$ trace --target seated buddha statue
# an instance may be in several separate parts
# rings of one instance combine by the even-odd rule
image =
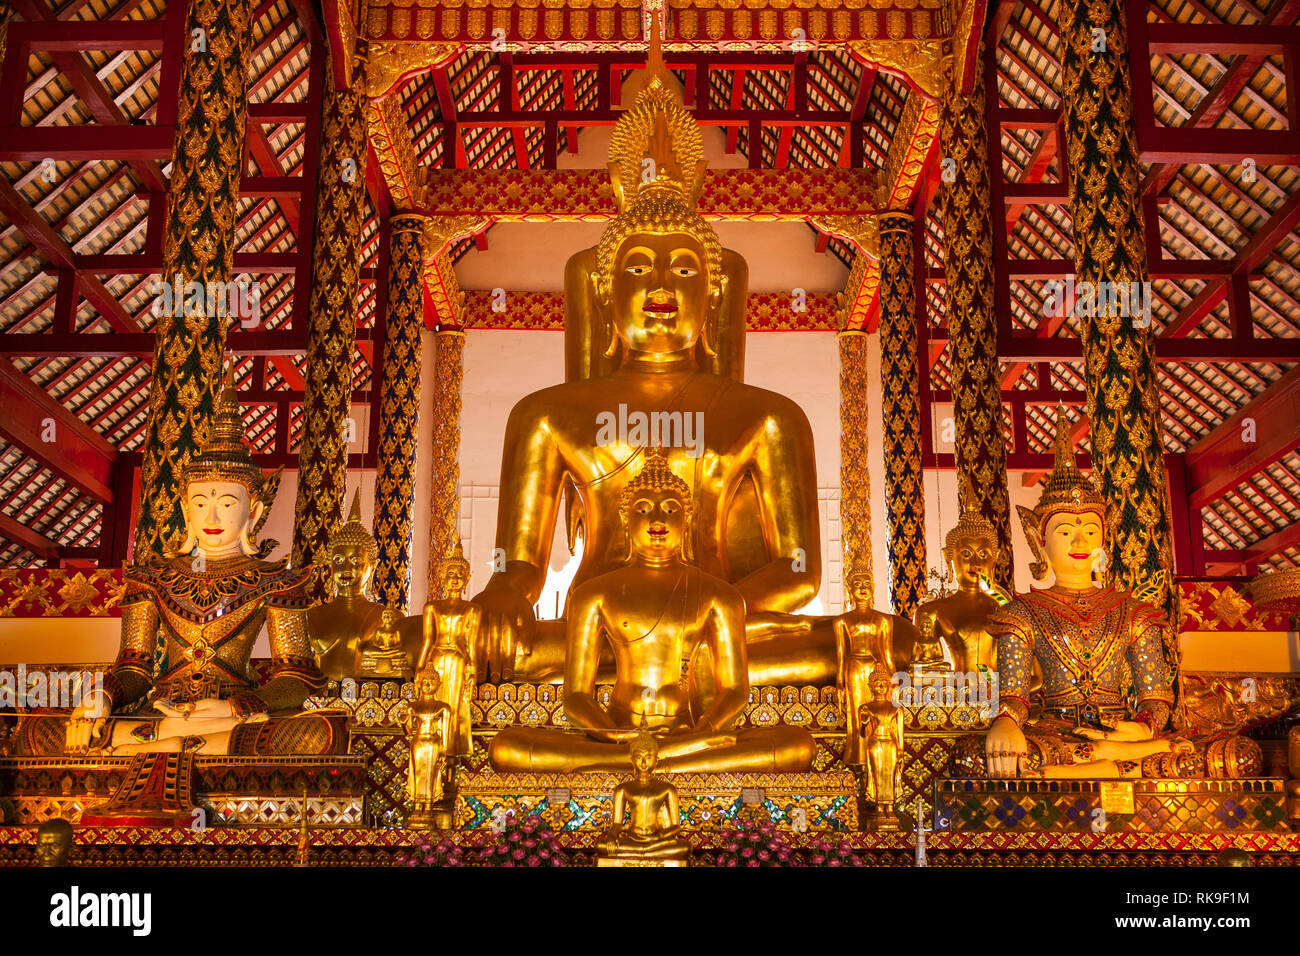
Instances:
[[[279,471],[266,477],[250,456],[232,382],[227,382],[220,394],[206,442],[181,472],[187,538],[164,558],[126,567],[119,652],[99,691],[89,692],[69,715],[36,718],[20,731],[22,753],[38,754],[99,752],[114,754],[165,752],[254,755],[343,753],[347,741],[338,722],[320,713],[296,714],[307,697],[323,689],[324,683],[307,636],[305,583],[310,570],[289,568],[286,561],[264,560],[276,542],[254,543],[278,485]],[[249,674],[250,655],[264,623],[270,639],[271,672],[259,686]],[[161,634],[163,652],[155,678],[155,647]]]
[[[914,662],[925,668],[948,669],[943,652],[946,647],[951,659],[951,670],[961,673],[992,670],[995,664],[994,641],[987,628],[988,616],[1009,600],[993,583],[993,570],[1000,552],[994,527],[981,513],[969,487],[963,482],[962,495],[963,511],[958,522],[947,535],[942,553],[957,584],[957,591],[920,605],[914,618],[923,644]]]
[[[626,169],[618,184],[624,206],[600,238],[590,278],[595,313],[612,367],[606,374],[572,380],[527,395],[514,406],[505,429],[496,543],[506,562],[474,599],[483,612],[475,649],[477,672],[489,680],[557,680],[565,674],[565,622],[537,622],[533,607],[543,587],[562,497],[569,494],[569,529],[580,532],[584,549],[570,591],[622,565],[626,554],[619,514],[621,494],[651,445],[663,447],[672,468],[686,481],[695,518],[688,547],[700,571],[734,585],[747,607],[749,679],[756,684],[822,684],[834,681],[836,662],[832,627],[792,614],[816,596],[822,571],[812,432],[807,417],[793,400],[702,367],[699,354],[718,353],[707,332],[716,325],[728,285],[719,238],[694,208],[704,166],[699,128],[659,76],[654,76],[619,122],[611,146],[611,161]],[[746,560],[738,560],[737,536],[749,544]]]
[[[348,519],[331,537],[328,545],[329,579],[334,595],[331,599],[313,607],[307,613],[308,633],[322,673],[330,680],[392,678],[409,678],[414,670],[415,658],[420,648],[419,617],[406,618],[393,622],[398,632],[400,647],[377,647],[376,638],[384,619],[385,607],[369,598],[369,590],[377,566],[378,550],[373,534],[361,523],[359,490],[354,493]]]
[[[1231,736],[1195,741],[1172,733],[1170,725],[1176,675],[1166,643],[1172,636],[1162,612],[1124,591],[1094,583],[1093,572],[1098,556],[1106,553],[1105,499],[1076,466],[1065,414],[1059,415],[1054,468],[1034,509],[1019,509],[1035,558],[1036,579],[1049,567],[1056,577],[1051,587],[1030,590],[988,616],[988,630],[995,640],[1000,707],[986,738],[963,738],[955,760],[961,771],[971,776],[1075,778],[1249,776],[1257,772],[1262,758],[1256,743]],[[1029,689],[1035,662],[1042,674],[1042,712],[1031,721]]]
[[[667,458],[655,449],[621,492],[626,563],[577,585],[570,598],[564,704],[567,720],[579,733],[535,727],[508,727],[493,739],[489,755],[497,770],[534,772],[627,771],[631,766],[627,744],[642,721],[658,738],[660,766],[667,771],[804,771],[810,766],[816,746],[810,734],[798,727],[730,729],[749,701],[744,623],[745,605],[739,589],[689,562],[684,552],[695,515],[688,483],[674,473]],[[607,642],[612,649],[615,675],[608,707],[601,706],[595,693],[601,646]]]
[[[681,835],[680,813],[676,786],[654,775],[658,757],[659,742],[649,731],[643,718],[641,727],[629,743],[629,751],[634,773],[633,779],[620,784],[614,789],[611,825],[597,843],[598,866],[647,866],[680,865],[689,856],[690,845]]]

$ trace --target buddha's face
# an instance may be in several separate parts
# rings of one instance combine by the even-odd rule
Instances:
[[[869,680],[869,688],[873,696],[877,700],[883,700],[889,698],[892,685],[891,677],[883,672],[879,671],[873,673]]]
[[[710,303],[706,253],[701,241],[683,233],[665,234],[638,233],[625,239],[615,254],[610,286],[612,316],[616,332],[626,349],[641,352],[674,352],[693,348],[703,328]]]
[[[656,752],[651,746],[637,746],[632,749],[630,756],[634,768],[638,773],[647,774],[653,770],[656,762]]]
[[[872,583],[866,575],[859,575],[852,578],[848,581],[849,593],[854,607],[860,609],[870,608],[874,599]]]
[[[462,565],[456,564],[448,567],[443,573],[443,589],[446,594],[453,597],[461,594],[467,586],[467,575]]]
[[[677,492],[671,490],[659,491],[646,490],[636,494],[629,506],[627,520],[632,553],[651,559],[664,560],[680,555],[684,538],[687,518],[686,509]]]
[[[68,839],[58,831],[46,830],[38,832],[35,850],[35,855],[39,866],[46,867],[57,867],[65,864],[69,848]]]
[[[349,597],[366,594],[375,570],[375,563],[363,547],[355,544],[340,544],[331,549],[330,557],[332,579],[338,595]]]
[[[1050,517],[1044,531],[1043,549],[1046,560],[1058,577],[1079,580],[1090,579],[1095,562],[1103,552],[1104,534],[1101,516],[1094,512],[1075,513],[1062,512]]]
[[[189,483],[186,491],[185,512],[188,530],[202,552],[216,557],[239,552],[239,541],[248,533],[261,514],[263,507],[262,502],[253,502],[248,490],[242,483],[233,481],[206,480]]]
[[[986,538],[963,538],[954,542],[950,555],[954,575],[960,587],[969,590],[977,589],[981,578],[991,579],[998,552],[996,544]]]

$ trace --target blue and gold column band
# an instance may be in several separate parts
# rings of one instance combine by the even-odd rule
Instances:
[[[1177,589],[1173,587],[1171,531],[1153,327],[1147,315],[1134,315],[1132,308],[1117,308],[1114,296],[1098,296],[1097,315],[1080,320],[1093,460],[1100,491],[1107,501],[1111,583],[1162,609],[1170,622],[1178,622]],[[1145,252],[1140,170],[1133,110],[1125,5],[1117,0],[1068,1],[1061,5],[1064,85],[1063,111],[1075,248],[1075,271],[1078,282],[1113,284],[1125,304],[1135,301],[1130,293],[1150,280]],[[1171,634],[1165,649],[1173,664],[1178,648]],[[1097,42],[1098,29],[1104,32],[1105,44]]]
[[[919,389],[919,369],[913,269],[913,216],[906,211],[891,211],[880,213],[880,322],[883,446],[885,481],[885,510],[888,528],[891,599],[894,613],[911,620],[921,597],[925,592],[926,556]]]
[[[376,485],[373,514],[373,533],[379,551],[373,589],[376,601],[405,613],[409,602],[410,562],[413,528],[414,481],[421,370],[420,337],[423,325],[422,238],[423,216],[403,213],[390,218],[390,258],[383,356]]]
[[[996,583],[1010,594],[1013,584],[1006,444],[1003,423],[995,309],[991,202],[983,68],[977,66],[974,90],[966,96],[956,91],[950,79],[945,84],[941,115],[940,140],[943,159],[953,178],[940,187],[945,242],[944,259],[947,316],[950,337],[948,351],[955,432],[955,458],[959,481],[971,489],[983,515],[994,527],[1000,552],[995,569]],[[986,54],[981,47],[980,62]]]
[[[300,451],[292,553],[294,567],[312,565],[318,569],[308,584],[310,596],[320,601],[325,595],[328,542],[341,523],[346,485],[349,442],[357,438],[355,423],[350,420],[364,191],[365,133],[362,61],[358,59],[350,89],[337,88],[332,68],[324,70],[325,86],[321,109],[322,152],[317,173],[316,207],[303,408],[303,434]]]
[[[253,36],[251,0],[192,0],[188,7],[186,35],[197,39],[184,46],[163,249],[163,282],[211,289],[232,279],[236,221],[247,110],[247,80]],[[194,298],[179,296],[172,309],[158,309],[146,431],[142,450],[141,497],[134,556],[138,563],[160,556],[174,538],[183,536],[181,470],[205,436],[201,433],[211,419],[222,378],[222,365],[228,315],[207,315]]]

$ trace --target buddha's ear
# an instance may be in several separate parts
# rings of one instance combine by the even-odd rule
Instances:
[[[594,299],[597,309],[603,314],[607,312],[610,304],[610,281],[608,276],[598,271],[593,271],[588,273],[591,284]]]
[[[711,291],[708,298],[708,305],[711,313],[716,313],[719,311],[729,283],[729,278],[725,273],[719,277],[716,288]]]

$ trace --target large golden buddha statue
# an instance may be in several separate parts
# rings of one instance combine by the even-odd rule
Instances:
[[[505,434],[496,543],[506,562],[474,600],[483,610],[475,652],[479,673],[493,680],[557,680],[564,672],[564,622],[537,622],[532,609],[543,585],[563,493],[569,494],[569,530],[584,542],[572,590],[620,566],[627,555],[618,511],[623,489],[643,465],[647,446],[662,446],[675,472],[685,479],[695,519],[687,549],[702,572],[735,585],[748,612],[743,624],[758,641],[749,648],[750,679],[756,683],[801,684],[832,682],[836,673],[833,630],[792,614],[816,596],[822,571],[812,433],[804,412],[787,397],[742,383],[724,373],[734,366],[735,348],[726,363],[701,362],[700,355],[718,355],[708,330],[717,328],[728,287],[719,238],[693,207],[704,177],[700,130],[672,93],[660,64],[615,132],[610,155],[622,209],[597,244],[589,286],[601,336],[579,342],[578,374],[587,374],[593,341],[609,343],[600,356],[614,367],[605,374],[573,380],[527,395],[512,410]],[[733,335],[734,317],[721,324]]]
[[[642,721],[659,736],[659,764],[665,771],[801,771],[809,768],[816,748],[811,735],[796,726],[730,730],[748,702],[747,650],[744,635],[745,603],[738,588],[687,562],[690,522],[697,519],[687,482],[674,473],[667,459],[656,448],[621,492],[625,564],[579,584],[570,596],[564,705],[568,721],[581,735],[547,728],[511,727],[495,736],[489,754],[498,770],[554,772],[627,770],[633,767],[627,746]],[[608,707],[602,707],[595,694],[601,647],[607,642],[613,650],[615,677]]]
[[[1035,555],[1035,578],[1049,568],[1056,578],[1050,587],[1031,590],[989,615],[987,629],[995,640],[1000,708],[985,739],[964,738],[956,760],[961,771],[972,776],[1105,778],[1126,777],[1249,776],[1259,771],[1259,746],[1248,740],[1227,735],[1195,741],[1174,734],[1170,726],[1176,675],[1170,628],[1159,610],[1124,591],[1093,582],[1098,557],[1105,554],[1105,500],[1076,464],[1065,414],[1058,416],[1054,469],[1034,510],[1020,508],[1025,531]],[[1030,688],[1035,662],[1042,671],[1042,715],[1030,721]]]
[[[251,459],[232,383],[227,382],[220,395],[207,441],[185,466],[182,476],[187,537],[163,559],[126,567],[119,654],[104,678],[102,691],[91,691],[69,715],[32,719],[20,732],[20,753],[101,753],[179,752],[257,755],[339,753],[347,742],[338,725],[323,713],[274,718],[298,712],[307,697],[325,687],[307,636],[305,583],[310,570],[289,568],[286,561],[264,560],[275,542],[254,543],[278,485],[279,471],[267,477]],[[250,654],[264,623],[270,639],[272,673],[259,686],[249,674]],[[161,635],[164,651],[155,677],[155,647]]]

